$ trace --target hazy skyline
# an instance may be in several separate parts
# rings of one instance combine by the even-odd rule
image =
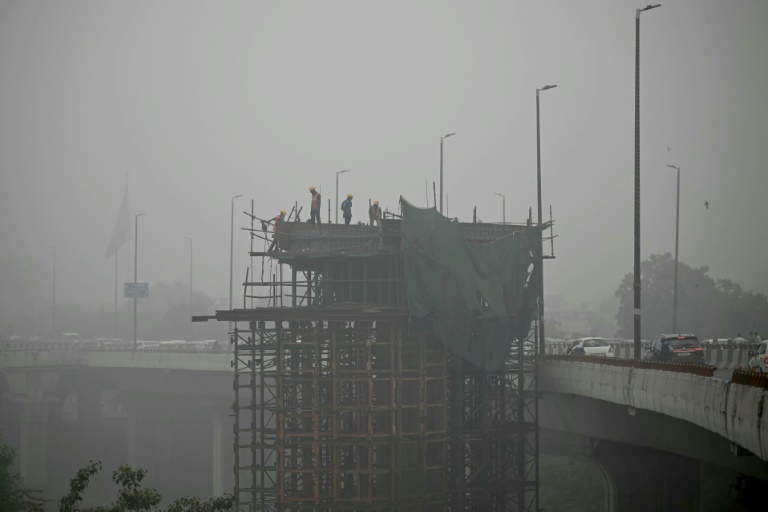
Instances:
[[[541,94],[543,201],[546,218],[550,203],[554,209],[557,259],[546,263],[545,293],[578,302],[610,296],[633,265],[633,203],[635,10],[641,2],[552,0],[532,2],[187,2],[0,2],[0,319],[51,306],[51,245],[57,248],[57,300],[111,305],[114,291],[114,261],[105,257],[129,174],[131,217],[140,212],[139,282],[189,282],[189,237],[194,238],[195,288],[217,298],[228,296],[230,197],[242,193],[236,204],[235,296],[248,264],[245,210],[253,198],[257,216],[270,217],[298,201],[308,218],[309,186],[323,187],[323,221],[334,196],[336,170],[352,169],[340,178],[340,196],[355,194],[353,221],[365,221],[369,197],[396,211],[399,195],[423,207],[426,181],[439,180],[439,136],[455,131],[457,135],[445,141],[445,185],[450,215],[469,222],[475,205],[483,222],[501,222],[501,200],[494,192],[506,194],[506,220],[522,223],[536,203],[535,89],[551,83],[559,87]],[[722,1],[676,0],[643,15],[641,43],[642,255],[674,251],[675,175],[665,164],[681,166],[680,259],[693,267],[709,266],[712,278],[728,278],[756,291],[768,292],[768,275],[763,271],[768,239],[762,227],[763,194],[768,190],[767,107],[764,92],[768,77],[768,3],[760,0]],[[127,254],[133,242],[119,250],[120,282],[133,280]]]

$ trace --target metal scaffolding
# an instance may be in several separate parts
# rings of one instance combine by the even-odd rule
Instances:
[[[380,320],[375,312],[348,312],[351,321],[319,320],[288,321],[279,319],[254,321],[246,330],[235,329],[235,433],[236,497],[240,508],[247,510],[445,510],[446,390],[446,352],[431,342],[426,332],[408,330],[407,316],[396,312]],[[323,312],[316,310],[314,318],[323,318]]]
[[[260,511],[401,511],[537,511],[538,446],[536,350],[535,331],[524,339],[513,340],[505,369],[495,372],[483,371],[445,350],[426,324],[409,317],[402,280],[402,260],[394,231],[399,221],[391,221],[383,227],[358,227],[350,232],[301,226],[281,226],[280,251],[251,254],[271,258],[290,267],[290,279],[283,281],[281,269],[260,282],[244,280],[243,309],[220,311],[214,316],[197,318],[235,322],[231,338],[234,354],[235,496],[239,510]],[[519,230],[521,226],[462,225],[466,237],[481,242]],[[245,309],[247,298],[269,298],[269,307]],[[258,287],[268,287],[267,296],[254,292]],[[276,307],[288,297],[291,307]]]

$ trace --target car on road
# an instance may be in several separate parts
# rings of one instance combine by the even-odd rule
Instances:
[[[715,338],[711,339],[700,340],[702,346],[720,347],[725,346],[730,344],[731,340],[730,338]]]
[[[704,350],[697,337],[691,333],[681,333],[677,334],[662,334],[654,338],[648,346],[645,359],[650,360],[665,360],[677,362],[685,362],[704,363],[705,359]],[[662,353],[662,346],[665,341],[669,343],[670,351],[666,355]]]
[[[589,355],[609,357],[614,357],[614,353],[613,346],[603,338],[599,337],[586,337],[570,341],[571,345],[568,350],[568,355]]]
[[[750,351],[749,354],[750,358],[748,364],[749,371],[761,373],[768,373],[768,341],[762,341],[755,349]]]

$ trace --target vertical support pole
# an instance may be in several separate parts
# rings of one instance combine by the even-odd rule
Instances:
[[[639,90],[640,86],[640,10],[636,11],[636,48],[635,71],[635,151],[634,174],[634,275],[633,283],[634,299],[634,359],[640,359],[641,355],[641,274],[640,251],[640,163],[640,94]]]
[[[440,143],[440,194],[439,211],[442,215],[443,211],[443,142],[444,138],[441,136]],[[433,190],[434,188],[434,181],[433,183]]]
[[[132,402],[127,408],[126,431],[126,457],[128,465],[135,467],[139,467],[139,427],[136,406]]]
[[[138,243],[138,219],[139,215],[135,215],[135,243],[134,266],[134,283],[138,282],[137,281],[137,265]],[[137,299],[138,298],[134,297],[134,326],[133,332],[134,336],[133,345],[133,350],[135,353],[137,346]]]
[[[542,222],[541,173],[540,129],[540,108],[539,91],[537,88],[536,93],[536,118],[537,140],[537,219],[539,230],[537,237],[537,252],[538,276],[539,300],[538,315],[539,339],[539,353],[544,354],[545,350],[544,313],[544,297],[543,264],[543,236],[541,228]]]
[[[675,253],[674,284],[673,324],[673,333],[677,333],[678,292],[678,262],[679,234],[679,221],[680,199],[680,169],[678,166],[677,171],[677,194],[676,217]]]
[[[117,309],[118,287],[118,250],[116,246],[114,255],[115,257],[115,274],[114,279],[115,283],[114,300],[114,336],[117,340],[118,336],[118,316]]]
[[[48,414],[52,404],[43,402],[23,404],[21,408],[20,423],[21,444],[20,455],[20,473],[27,485],[34,489],[42,489],[47,486],[48,474]]]
[[[312,305],[312,297],[314,281],[313,273],[310,269],[307,273],[307,290],[306,294],[307,300],[307,305],[310,306]]]
[[[212,450],[213,454],[212,461],[212,475],[213,479],[212,484],[213,496],[220,496],[224,494],[224,433],[223,422],[220,411],[213,407],[211,409],[212,435]]]

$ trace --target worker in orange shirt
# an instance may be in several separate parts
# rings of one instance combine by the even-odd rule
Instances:
[[[277,248],[278,238],[278,225],[285,220],[286,210],[281,210],[279,215],[274,218],[272,222],[274,222],[273,229],[273,238],[270,246],[268,250],[269,251],[275,250]]]

